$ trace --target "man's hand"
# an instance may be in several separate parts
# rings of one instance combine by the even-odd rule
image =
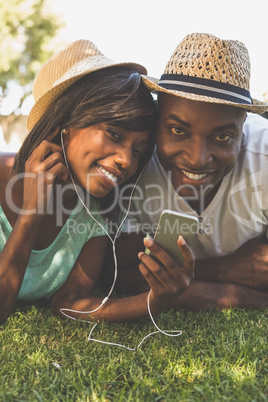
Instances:
[[[268,290],[268,244],[266,239],[253,239],[243,245],[233,254],[208,260],[200,260],[196,262],[195,278],[202,281],[215,282],[232,283],[246,286],[250,288],[262,290]]]

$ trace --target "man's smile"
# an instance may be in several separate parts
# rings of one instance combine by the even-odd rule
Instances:
[[[203,174],[195,174],[181,169],[181,172],[187,177],[192,180],[197,181],[198,181],[204,178],[208,175],[207,173]]]

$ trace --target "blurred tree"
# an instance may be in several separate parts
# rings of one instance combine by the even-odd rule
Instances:
[[[8,84],[10,81],[15,82],[22,88],[22,95],[19,100],[19,105],[15,110],[19,110],[23,102],[31,91],[31,84],[36,74],[42,65],[51,55],[53,51],[50,47],[50,42],[57,32],[63,25],[58,16],[52,14],[49,10],[48,0],[0,0],[0,34],[1,38],[0,47],[0,89],[4,97],[8,92]]]

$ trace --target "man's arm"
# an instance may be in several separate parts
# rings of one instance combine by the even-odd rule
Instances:
[[[210,260],[198,261],[195,273],[195,278],[187,289],[179,296],[177,302],[172,306],[175,308],[182,308],[193,311],[208,310],[214,307],[221,309],[233,307],[257,309],[264,306],[268,306],[268,293],[267,288],[268,262],[267,264],[268,246],[266,240],[255,239],[250,241],[237,250],[234,254],[227,256],[214,258]],[[142,235],[131,234],[122,236],[118,241],[117,247],[118,263],[118,270],[117,291],[125,293],[136,294],[146,291],[146,282],[139,271],[137,254],[144,248],[142,240],[144,236]],[[103,275],[107,278],[108,269],[103,269]],[[111,256],[108,251],[106,258],[107,261],[111,261]],[[111,270],[111,263],[109,266]]]
[[[255,289],[268,290],[268,244],[266,239],[253,239],[246,243],[234,253],[230,255],[220,257],[216,257],[208,260],[200,260],[196,261],[195,278],[197,280],[209,282],[232,283],[237,284]],[[125,234],[120,237],[116,246],[118,260],[119,272],[117,286],[119,290],[125,289],[126,293],[130,291],[135,293],[146,286],[145,282],[137,267],[138,267],[139,261],[137,256],[138,252],[144,250],[143,239],[143,234],[133,234],[127,235]],[[111,252],[108,251],[105,259],[111,271]],[[127,285],[130,281],[131,286]],[[105,275],[107,279],[107,271]]]
[[[266,239],[253,239],[243,245],[233,254],[208,260],[196,261],[195,280],[191,283],[189,287],[178,299],[173,308],[181,308],[193,311],[197,311],[201,309],[206,310],[210,309],[214,307],[221,309],[233,307],[257,309],[268,305],[268,244]]]
[[[254,239],[249,241],[239,248],[235,253],[226,256],[213,258],[208,260],[200,260],[196,262],[195,277],[198,280],[212,282],[218,282],[238,284],[254,289],[261,290],[268,290],[268,244],[267,239]]]
[[[221,309],[230,308],[244,308],[257,309],[268,306],[268,292],[263,290],[257,290],[244,286],[231,283],[221,283],[193,280],[190,285],[178,298],[176,302],[173,306],[174,309],[185,309],[191,311],[199,311],[201,310],[206,311],[215,308]]]

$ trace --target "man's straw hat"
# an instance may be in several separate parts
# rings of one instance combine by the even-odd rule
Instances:
[[[147,72],[143,66],[135,63],[116,63],[104,56],[92,42],[88,40],[78,40],[63,49],[50,58],[43,66],[37,75],[33,85],[33,95],[35,103],[31,110],[27,120],[27,127],[29,132],[37,122],[61,94],[68,89],[71,85],[84,76],[95,71],[114,66],[120,66],[137,71],[141,74],[146,74]]]
[[[145,84],[150,90],[162,92],[192,100],[236,106],[255,113],[262,113],[268,110],[268,104],[264,102],[252,99],[249,91],[250,69],[250,61],[248,52],[244,44],[238,41],[232,40],[223,40],[210,34],[200,33],[194,33],[185,37],[177,47],[173,53],[159,81],[149,77],[143,77]]]

